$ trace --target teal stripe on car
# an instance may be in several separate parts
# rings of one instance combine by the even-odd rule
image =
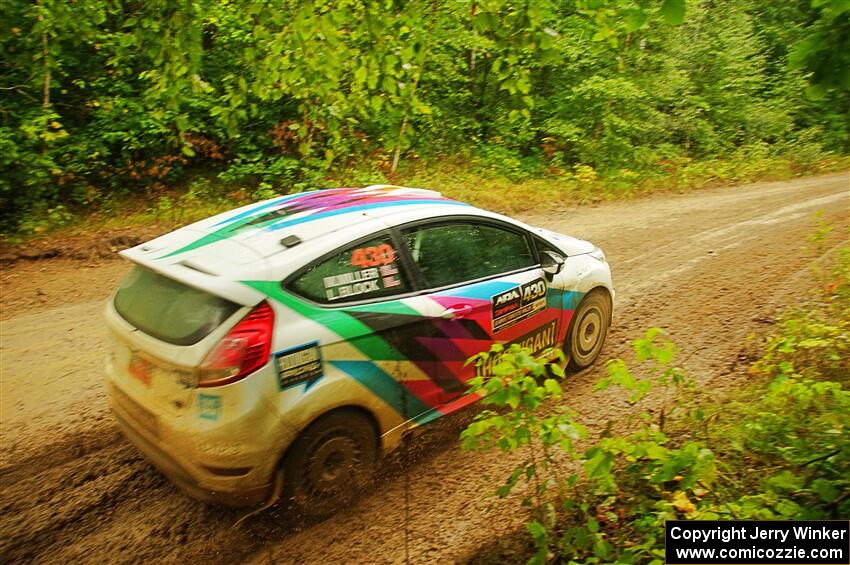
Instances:
[[[212,227],[218,227],[226,224],[235,222],[241,219],[257,215],[260,211],[275,207],[279,205],[283,202],[291,200],[295,198],[303,196],[311,193],[296,193],[279,197],[266,202],[260,203],[240,213],[224,219],[213,225]]]
[[[328,363],[355,379],[361,384],[389,405],[405,419],[414,418],[432,409],[371,361],[351,361],[329,360]]]

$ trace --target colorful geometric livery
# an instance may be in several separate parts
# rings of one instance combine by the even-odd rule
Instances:
[[[284,196],[261,203],[237,214],[233,214],[213,224],[211,232],[195,241],[163,255],[162,259],[187,252],[247,232],[254,232],[260,236],[304,223],[362,211],[372,211],[376,209],[403,206],[450,204],[456,206],[467,206],[463,203],[446,198],[436,192],[419,189],[407,189],[386,185],[364,188],[347,188],[329,189]]]
[[[537,353],[562,344],[574,310],[584,294],[547,287],[542,278],[529,283],[517,285],[509,282],[492,281],[413,298],[330,309],[311,304],[283,290],[277,281],[243,281],[294,312],[321,324],[360,353],[357,357],[340,358],[338,353],[325,359],[327,363],[361,384],[395,410],[402,419],[424,424],[476,401],[477,397],[464,395],[467,380],[477,374],[487,374],[493,361],[484,366],[467,365],[466,360],[497,342],[527,346]],[[510,292],[525,296],[527,303],[516,311],[525,313],[507,325],[497,325],[490,311],[504,306],[498,301]],[[460,300],[472,306],[471,313],[462,319],[451,320],[421,315],[422,301],[432,301],[445,309]],[[393,362],[393,374],[383,368]],[[307,381],[309,386],[310,375],[304,373],[302,381]],[[321,344],[320,349],[332,344]]]

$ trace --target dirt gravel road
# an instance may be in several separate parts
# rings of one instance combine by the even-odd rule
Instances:
[[[298,525],[276,507],[233,528],[240,512],[201,504],[181,495],[120,436],[107,409],[101,380],[104,334],[101,313],[103,301],[128,267],[116,260],[93,266],[66,259],[16,264],[3,270],[0,324],[2,371],[0,410],[0,562],[77,563],[246,563],[391,563],[467,561],[483,547],[517,530],[523,517],[514,500],[496,501],[486,496],[493,486],[482,477],[500,481],[514,464],[508,456],[461,452],[456,439],[463,417],[441,423],[418,440],[407,464],[391,462],[378,486],[354,505],[320,524]],[[836,227],[826,241],[826,250],[847,238],[850,203],[850,175],[842,174],[713,190],[525,215],[528,222],[592,240],[605,250],[613,269],[617,291],[616,320],[601,359],[628,354],[628,343],[650,326],[664,327],[681,348],[686,368],[710,390],[734,385],[748,363],[746,336],[765,329],[778,306],[795,303],[808,284],[807,267],[821,252],[805,246],[816,211]],[[602,401],[592,395],[592,385],[603,372],[598,366],[573,377],[567,387],[569,404],[578,411],[593,431],[624,418],[630,407],[611,394]]]

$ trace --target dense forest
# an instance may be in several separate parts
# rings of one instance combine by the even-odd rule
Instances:
[[[2,0],[0,23],[0,232],[14,233],[25,220],[102,206],[104,202],[132,195],[153,196],[200,175],[240,186],[269,186],[281,192],[328,185],[329,172],[379,166],[389,177],[409,164],[451,160],[489,165],[502,174],[555,175],[582,167],[613,177],[639,176],[693,160],[791,154],[805,160],[850,150],[850,3],[845,0],[588,0],[328,1],[94,0]]]

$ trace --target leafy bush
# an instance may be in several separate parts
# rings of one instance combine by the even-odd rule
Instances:
[[[612,182],[612,194],[629,193],[651,180],[688,186],[774,175],[777,161],[788,174],[816,166],[822,157],[849,150],[846,86],[829,82],[819,61],[843,61],[839,48],[847,16],[839,0],[789,5],[761,4],[737,0],[695,1],[670,0],[660,7],[584,1],[580,8],[514,1],[460,5],[407,2],[389,6],[346,4],[330,9],[324,0],[291,3],[273,10],[266,3],[145,3],[141,6],[92,0],[70,2],[13,0],[5,6],[0,42],[5,64],[0,75],[0,231],[32,230],[29,220],[59,205],[84,216],[116,198],[145,197],[151,202],[203,175],[252,190],[264,182],[285,193],[334,184],[329,179],[356,177],[359,167],[396,180],[400,164],[421,154],[434,167],[451,156],[468,155],[480,172],[520,182],[546,175],[564,175],[585,165]],[[815,72],[817,99],[804,97],[809,69]],[[788,69],[789,51],[799,70]],[[631,181],[617,171],[631,170]]]
[[[538,358],[514,345],[504,351],[500,345],[470,361],[492,364],[492,376],[473,379],[471,393],[483,395],[486,408],[461,434],[464,449],[497,449],[518,454],[518,464],[495,493],[502,498],[523,483],[527,489],[522,503],[531,509],[526,527],[535,548],[529,562],[540,563],[553,559],[572,562],[662,563],[665,519],[839,519],[850,515],[850,315],[850,248],[842,248],[836,266],[825,272],[821,292],[808,309],[785,312],[775,334],[766,339],[764,356],[750,369],[760,381],[723,399],[695,404],[696,385],[675,363],[677,348],[655,327],[633,343],[639,371],[634,371],[620,358],[607,362],[607,374],[596,387],[599,392],[613,387],[627,394],[629,403],[648,409],[623,426],[632,430],[618,434],[610,427],[591,443],[576,414],[557,403],[562,394],[559,355],[551,351]]]
[[[482,172],[488,173],[495,176],[504,177],[515,182],[523,181],[541,174],[542,164],[540,157],[535,155],[525,156],[518,154],[515,150],[499,145],[489,143],[480,145],[477,152],[478,158],[477,169]]]

